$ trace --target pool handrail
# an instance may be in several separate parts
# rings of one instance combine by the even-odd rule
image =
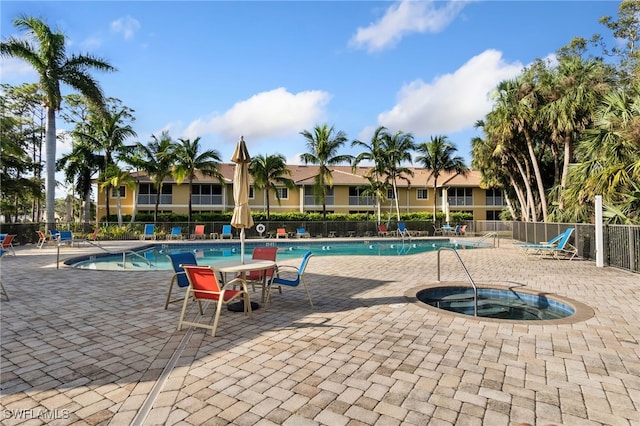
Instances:
[[[468,278],[474,290],[474,316],[477,316],[478,302],[478,292],[477,287],[469,272],[461,258],[458,253],[454,248],[446,247],[440,247],[437,252],[437,281],[440,282],[440,254],[442,250],[445,250],[453,252]]]

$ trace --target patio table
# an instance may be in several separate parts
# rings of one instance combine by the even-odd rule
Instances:
[[[267,260],[245,260],[244,264],[238,261],[227,261],[216,263],[211,265],[214,269],[222,274],[230,273],[239,274],[242,281],[243,290],[249,294],[247,286],[246,275],[247,272],[256,271],[266,271],[273,268],[277,268],[277,264],[275,261]],[[263,276],[262,297],[262,303],[264,303],[266,284],[266,272]]]

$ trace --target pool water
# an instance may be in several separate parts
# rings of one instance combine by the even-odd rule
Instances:
[[[478,317],[528,321],[543,320],[551,320],[569,317],[575,313],[575,309],[566,304],[543,295],[537,295],[509,290],[501,289],[478,288],[478,300],[477,313]],[[472,288],[466,287],[439,287],[420,291],[415,295],[420,301],[434,307],[465,315],[474,316],[474,293]]]
[[[274,246],[278,247],[277,260],[301,258],[308,250],[316,256],[343,256],[347,255],[390,256],[405,256],[437,250],[442,247],[461,249],[469,249],[489,246],[489,244],[445,239],[439,239],[408,241],[386,239],[384,240],[363,240],[350,242],[334,241],[283,241],[255,243],[247,242],[245,246],[245,259],[251,258],[254,247]],[[83,269],[106,270],[173,270],[172,265],[167,256],[169,253],[189,251],[194,252],[199,264],[212,265],[221,261],[240,260],[241,246],[239,242],[220,242],[218,243],[168,243],[148,245],[135,252],[91,255],[68,260],[64,264]]]

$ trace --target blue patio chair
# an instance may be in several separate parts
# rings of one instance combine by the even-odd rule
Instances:
[[[573,259],[577,254],[577,248],[572,245],[568,242],[575,228],[567,228],[564,232],[560,234],[548,241],[539,243],[516,243],[515,245],[521,249],[522,253],[526,256],[532,255],[541,257],[545,255],[550,255],[557,259],[565,255],[569,256],[569,260]]]
[[[310,238],[311,236],[311,234],[304,228],[297,228],[296,235],[297,238]]]
[[[270,301],[271,288],[274,286],[279,286],[298,287],[301,282],[306,291],[311,306],[313,306],[309,289],[304,279],[304,274],[310,258],[313,254],[309,251],[304,256],[299,267],[298,268],[288,265],[278,265],[277,274],[273,276],[268,284],[267,293],[267,305]],[[289,278],[280,277],[280,272],[285,272],[285,275],[289,274]],[[291,270],[295,270],[296,276],[291,275]],[[287,273],[287,268],[290,271]]]
[[[71,231],[60,231],[58,235],[58,244],[63,244],[72,245],[74,241],[73,239],[73,235]]]
[[[229,239],[233,239],[232,228],[233,227],[229,224],[225,225],[223,225],[221,234],[220,235],[220,239],[223,239],[228,237]]]
[[[411,238],[412,234],[412,232],[407,229],[405,223],[403,222],[398,222],[397,227],[398,225],[398,229],[397,232],[399,236],[405,236]]]
[[[176,283],[179,288],[188,288],[189,282],[185,272],[181,265],[197,265],[197,261],[194,254],[191,252],[178,252],[176,253],[172,253],[167,255],[171,261],[174,270],[174,274],[170,282],[165,305],[165,311],[170,303],[178,302],[184,300],[181,298],[171,300],[172,289]]]
[[[155,224],[145,224],[144,231],[144,233],[140,236],[140,240],[145,240],[149,238],[150,239],[154,240],[156,239],[155,230]]]
[[[177,239],[179,240],[183,238],[182,234],[181,227],[177,226],[173,227],[172,228],[170,234],[168,234],[167,238],[170,239]]]

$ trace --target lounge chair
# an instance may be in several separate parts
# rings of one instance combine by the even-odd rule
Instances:
[[[274,276],[269,282],[267,290],[267,303],[270,302],[271,289],[275,286],[281,286],[298,287],[301,282],[305,289],[311,306],[313,306],[309,289],[304,279],[304,274],[310,258],[313,254],[309,251],[304,256],[299,267],[298,268],[288,265],[280,265],[278,268],[278,275]],[[285,272],[285,276],[287,273],[287,269],[291,270],[291,269],[295,270],[296,276],[286,278],[279,276],[280,272]]]
[[[181,227],[177,226],[173,227],[172,226],[171,232],[167,235],[167,239],[172,240],[180,240],[183,238],[182,234]]]
[[[43,244],[48,244],[52,243],[52,240],[50,236],[48,236],[42,231],[36,230],[38,231],[34,231],[37,233],[38,237],[37,247],[40,249],[45,245]]]
[[[229,239],[233,239],[232,226],[229,224],[225,225],[223,225],[221,234],[220,235],[220,239],[229,238]]]
[[[378,236],[386,237],[387,236],[391,235],[390,231],[388,231],[387,227],[384,225],[380,224],[379,226],[378,224]]]
[[[184,299],[183,306],[178,325],[178,330],[181,330],[184,325],[203,328],[211,330],[212,336],[215,336],[216,331],[223,304],[228,304],[239,299],[244,299],[244,310],[251,318],[251,307],[248,293],[244,289],[240,290],[229,289],[243,281],[240,279],[234,279],[221,286],[214,269],[208,266],[182,265],[189,282]],[[210,301],[216,303],[213,326],[206,322],[192,322],[184,320],[188,305],[190,300],[196,300],[199,304],[203,301]]]
[[[205,225],[199,224],[201,225],[195,225],[193,234],[191,234],[190,239],[205,239]]]
[[[92,234],[87,237],[86,240],[88,242],[91,244],[95,245],[100,246],[99,235],[99,229],[97,226],[92,233]]]
[[[311,234],[304,228],[297,228],[296,235],[297,238],[310,238],[311,236]]]
[[[66,231],[61,231],[59,232],[57,241],[59,246],[60,245],[65,244],[69,246],[72,246],[74,242],[78,242],[79,241],[74,241],[73,233],[71,231],[65,230]]]
[[[564,232],[546,242],[536,243],[516,243],[515,245],[520,248],[523,254],[528,257],[530,255],[542,257],[546,255],[551,255],[554,259],[559,259],[564,256],[569,256],[569,260],[573,259],[577,254],[577,248],[569,243],[568,242],[575,228],[567,228]]]
[[[140,236],[140,240],[144,240],[149,239],[155,240],[156,239],[155,230],[155,224],[145,224],[144,231],[144,233]]]
[[[408,230],[404,222],[398,222],[398,228],[397,232],[399,236],[409,237],[410,239],[413,235],[417,235],[417,231],[415,232]]]
[[[10,251],[15,257],[15,250],[13,245],[13,241],[16,236],[15,234],[7,234],[2,240],[0,248],[1,249],[6,251]]]
[[[8,302],[9,300],[9,296],[3,285],[3,284],[0,280],[0,295],[5,297]],[[6,253],[7,255],[8,251],[3,249],[0,249],[0,260]]]
[[[177,284],[179,288],[188,288],[189,282],[185,272],[181,265],[197,265],[197,261],[194,254],[190,252],[182,252],[172,253],[167,255],[171,261],[174,271],[174,275],[173,275],[169,285],[165,306],[165,310],[167,309],[169,304],[184,300],[182,297],[177,299],[171,300],[171,295],[174,285]]]
[[[288,234],[285,228],[277,228],[276,235],[276,239],[279,238],[288,238]]]

